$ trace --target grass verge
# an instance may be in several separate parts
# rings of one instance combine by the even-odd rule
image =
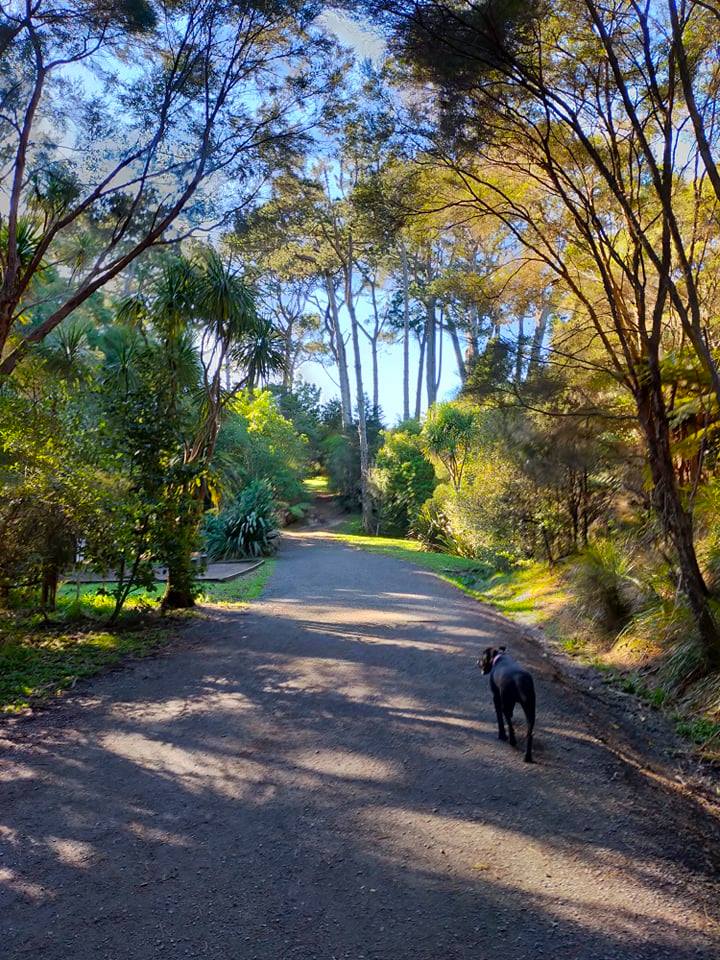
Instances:
[[[276,560],[268,557],[258,569],[237,579],[224,582],[205,582],[201,584],[202,589],[198,599],[200,603],[217,604],[229,606],[246,604],[260,597],[275,568]]]
[[[91,629],[60,630],[54,633],[19,633],[0,647],[0,713],[10,714],[20,712],[37,703],[55,696],[74,686],[77,681],[91,676],[129,657],[146,656],[167,641],[171,627],[166,623],[134,629],[120,627],[111,630]]]
[[[364,535],[359,532],[359,519],[351,517],[341,523],[332,533],[323,534],[324,537],[372,552],[391,556],[397,559],[406,560],[435,573],[466,592],[471,592],[468,584],[481,569],[485,569],[478,561],[441,553],[424,551],[417,541]]]
[[[180,623],[188,618],[182,614],[162,618],[157,611],[164,584],[155,584],[155,591],[141,590],[132,595],[120,620],[111,627],[104,622],[113,610],[113,600],[96,585],[82,585],[79,591],[74,585],[64,585],[58,593],[57,609],[50,623],[42,623],[36,615],[23,618],[20,614],[6,614],[0,624],[0,714],[16,714],[72,688],[80,680],[93,676],[127,659],[147,656],[169,641]],[[203,582],[198,602],[226,606],[241,606],[259,597],[272,573],[275,561],[270,559],[255,571],[235,580],[221,583]]]

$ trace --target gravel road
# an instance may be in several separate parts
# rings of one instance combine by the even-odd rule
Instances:
[[[241,960],[715,960],[720,956],[719,889],[711,865],[715,850],[692,827],[707,817],[691,799],[673,795],[598,739],[597,719],[587,720],[584,697],[557,679],[555,667],[514,626],[434,577],[395,560],[302,534],[286,539],[267,593],[245,613],[216,610],[209,619],[192,624],[164,654],[99,678],[35,718],[0,730],[0,958],[36,957],[48,960],[173,960],[184,957]],[[517,751],[498,741],[487,686],[473,663],[482,646],[503,642],[536,673],[539,708],[535,766],[524,765]]]

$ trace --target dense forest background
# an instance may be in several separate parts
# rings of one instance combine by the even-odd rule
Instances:
[[[5,10],[0,21],[0,485],[0,603],[12,618],[87,616],[78,601],[57,606],[58,589],[80,569],[114,574],[105,615],[115,622],[137,591],[155,589],[158,566],[168,570],[162,609],[191,607],[202,561],[268,555],[279,527],[305,518],[321,475],[368,536],[416,539],[422,548],[471,559],[469,587],[480,594],[494,581],[553,611],[552,630],[633,675],[632,687],[702,718],[693,729],[708,744],[720,731],[720,480],[718,476],[720,125],[717,112],[720,6],[713,0],[665,0],[655,3],[488,0],[484,3],[359,3],[328,11],[313,3],[123,2],[39,2]]]

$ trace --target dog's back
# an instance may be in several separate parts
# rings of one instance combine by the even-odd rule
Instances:
[[[535,724],[535,691],[533,678],[531,674],[517,663],[508,653],[502,653],[497,658],[491,670],[490,676],[491,684],[495,686],[503,698],[503,691],[507,691],[508,695],[514,695],[515,701],[520,703],[524,710],[529,724]]]
[[[515,737],[512,722],[513,711],[516,703],[521,705],[527,721],[527,734],[525,758],[526,762],[532,762],[532,743],[536,712],[536,700],[534,682],[531,674],[517,663],[502,647],[499,651],[488,647],[478,664],[485,673],[489,673],[490,686],[493,697],[497,715],[500,739],[506,739],[503,718],[508,726],[511,744],[515,746]]]

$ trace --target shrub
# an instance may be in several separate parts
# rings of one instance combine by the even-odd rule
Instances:
[[[328,476],[330,489],[339,496],[344,506],[352,510],[360,505],[360,461],[359,436],[356,424],[344,433],[336,415],[336,404],[328,404],[323,414],[323,422],[327,431],[321,443],[321,465]],[[367,403],[366,427],[370,462],[374,459],[380,443],[382,427],[381,415],[380,411],[373,411]]]
[[[427,549],[437,551],[448,551],[451,540],[449,521],[439,502],[431,498],[422,505],[411,527],[411,533]]]
[[[276,400],[268,390],[251,394],[241,394],[234,401],[219,435],[214,464],[222,476],[224,488],[232,494],[237,494],[254,481],[269,479],[275,500],[291,504],[304,501],[305,497],[303,482],[309,467],[307,439],[296,431],[291,421],[282,415]]]
[[[330,489],[339,496],[346,506],[351,507],[358,506],[360,499],[360,480],[359,453],[356,446],[348,435],[341,433],[330,433],[322,442],[323,462],[328,475]]]
[[[378,532],[387,535],[403,536],[407,534],[423,503],[432,495],[436,482],[434,467],[423,452],[419,435],[419,427],[415,424],[409,424],[397,429],[383,432],[383,445],[379,451],[371,476],[378,517]]]
[[[649,589],[641,585],[634,575],[635,564],[627,544],[607,538],[596,541],[588,546],[579,557],[573,568],[571,576],[579,606],[591,620],[610,630],[616,629],[628,621],[632,614],[638,612],[653,599]]]
[[[703,566],[707,582],[711,590],[716,591],[720,588],[720,526],[717,521],[720,516],[720,479],[712,478],[708,483],[699,488],[695,513],[695,520],[698,533],[698,557]]]
[[[265,480],[252,482],[237,498],[234,502],[219,514],[208,516],[205,526],[205,540],[208,557],[212,560],[226,560],[252,558],[269,555],[274,552],[277,533],[276,511],[270,484]]]

